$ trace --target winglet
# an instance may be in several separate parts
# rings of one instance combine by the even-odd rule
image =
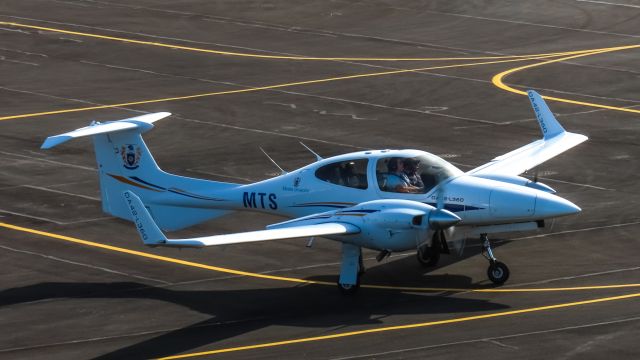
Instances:
[[[561,125],[556,119],[551,111],[541,96],[536,92],[530,89],[527,93],[539,124],[545,140],[549,139],[557,135],[564,133],[565,129]]]
[[[145,245],[153,246],[165,244],[168,240],[153,220],[150,214],[138,196],[130,191],[125,191],[123,194],[124,200],[131,213],[131,219],[134,223],[142,240]]]

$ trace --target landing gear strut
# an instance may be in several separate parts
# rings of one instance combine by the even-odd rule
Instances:
[[[351,295],[355,293],[360,286],[360,280],[361,276],[365,271],[362,258],[362,252],[360,247],[352,244],[343,243],[342,248],[342,260],[340,276],[337,284],[341,292],[345,295]]]
[[[487,270],[487,274],[489,278],[493,283],[497,285],[501,285],[505,283],[508,279],[510,273],[508,267],[504,263],[497,261],[492,251],[490,242],[488,238],[487,234],[481,234],[482,250],[482,255],[488,260],[490,264]]]

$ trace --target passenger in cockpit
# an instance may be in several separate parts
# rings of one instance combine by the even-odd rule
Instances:
[[[416,187],[419,190],[416,192],[423,192],[424,188],[424,184],[419,174],[417,172],[420,164],[420,160],[412,158],[408,158],[404,160],[404,169],[403,171],[407,177],[409,181],[409,185]]]
[[[405,168],[403,159],[399,158],[391,158],[388,164],[388,172],[386,182],[386,190],[388,191],[408,193],[416,193],[421,191],[418,187],[411,185],[409,177],[405,173]]]

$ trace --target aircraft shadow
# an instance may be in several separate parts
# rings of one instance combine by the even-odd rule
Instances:
[[[469,240],[462,255],[442,254],[436,266],[425,267],[419,263],[414,252],[402,257],[387,258],[379,263],[369,261],[365,262],[366,271],[362,278],[362,283],[365,284],[406,287],[464,288],[493,288],[497,287],[484,276],[477,282],[473,282],[471,278],[462,274],[430,274],[436,270],[475,256],[480,256],[480,248],[478,239]],[[333,282],[337,282],[337,274],[316,275],[308,278],[310,280]],[[507,244],[509,240],[492,240],[492,246],[497,257],[501,254],[496,249]],[[472,270],[484,274],[489,264],[483,260],[481,268]]]
[[[481,299],[462,299],[443,295],[406,293],[398,291],[363,289],[353,297],[342,296],[335,287],[306,285],[296,287],[242,290],[174,290],[162,287],[152,287],[136,282],[82,283],[47,282],[19,288],[8,289],[0,292],[0,306],[7,306],[40,300],[61,298],[98,299],[150,299],[175,304],[211,316],[210,319],[127,346],[95,358],[101,360],[131,358],[154,358],[187,352],[206,345],[212,349],[217,342],[273,325],[324,329],[346,327],[356,325],[382,325],[381,318],[394,315],[414,315],[494,311],[508,308],[508,306]],[[464,283],[464,276],[449,275],[448,280],[457,283]]]

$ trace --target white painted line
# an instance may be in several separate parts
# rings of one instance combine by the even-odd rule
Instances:
[[[629,226],[638,225],[640,224],[640,220],[635,222],[632,222],[619,224],[615,224],[602,226],[563,231],[551,233],[536,235],[517,238],[509,239],[509,241],[516,241],[537,238],[542,238],[551,236],[567,234],[574,233],[591,231],[595,230],[599,230]]]
[[[78,194],[62,191],[48,188],[44,187],[29,185],[21,185],[21,187],[31,188],[33,189],[45,191],[62,194],[72,196],[78,197],[90,200],[97,201],[101,201],[101,199],[96,197],[89,196]]]
[[[640,266],[635,266],[637,267],[624,268],[584,274],[549,279],[532,282],[515,284],[510,284],[501,287],[505,288],[509,288],[525,286],[538,285],[550,283],[560,281],[571,280],[581,278],[591,277],[611,274],[623,272],[627,272],[640,270]]]
[[[1,212],[17,216],[24,217],[36,220],[44,221],[56,224],[57,225],[69,225],[85,223],[92,222],[109,219],[111,219],[114,217],[103,217],[87,219],[69,222],[62,222],[47,218],[18,212],[11,211],[3,209],[0,209],[0,213]]]
[[[5,48],[0,47],[0,50],[9,52],[18,53],[25,55],[34,56],[47,57],[49,56],[44,54],[38,53],[28,52],[20,50],[15,49],[11,49]]]
[[[166,281],[142,276],[131,274],[126,273],[119,271],[107,268],[79,262],[40,253],[24,250],[16,249],[11,247],[5,246],[0,245],[0,248],[10,251],[25,254],[36,256],[50,260],[66,263],[68,264],[80,266],[110,273],[138,279],[156,282],[161,284],[170,285],[171,283]]]
[[[83,41],[78,39],[71,38],[65,37],[59,37],[60,40],[69,41],[80,43],[83,43]]]
[[[612,191],[616,191],[615,189],[607,188],[593,185],[578,183],[561,180],[548,178],[544,177],[540,177],[540,179],[551,182],[554,182],[568,184],[583,187],[591,188],[599,190]]]
[[[87,0],[93,3],[132,8],[136,10],[144,10],[192,17],[195,16],[205,21],[225,23],[239,26],[264,28],[275,31],[279,31],[303,33],[311,35],[337,37],[346,37],[388,42],[425,48],[429,47],[435,50],[452,53],[466,55],[471,52],[490,54],[498,54],[498,53],[479,50],[474,50],[429,43],[419,42],[353,33],[336,32],[327,30],[310,28],[294,27],[251,20],[239,20],[227,17],[215,16],[209,14],[154,8],[137,5],[130,5],[123,3],[116,3],[103,1]],[[208,43],[204,43],[219,46],[222,46],[269,53],[273,53],[272,51],[262,50],[224,44]],[[155,35],[132,33],[137,35],[152,36],[152,37],[190,42],[203,43],[177,38],[173,38]],[[125,31],[101,28],[97,28],[100,29],[125,33],[130,33]],[[68,25],[95,28],[87,25],[67,24]],[[56,23],[56,22],[34,19],[28,19],[38,21]],[[287,55],[302,56],[295,54],[289,54]],[[20,18],[16,16],[9,17]]]
[[[0,27],[0,30],[3,31],[16,32],[25,34],[30,35],[32,33],[26,30],[18,29],[8,28]]]
[[[243,319],[215,322],[206,321],[201,324],[189,325],[182,327],[169,328],[138,332],[108,336],[89,338],[66,341],[51,343],[46,343],[20,347],[0,349],[0,353],[12,352],[57,346],[92,342],[127,338],[145,336],[150,335],[163,334],[185,329],[185,327],[189,327],[190,329],[203,328],[217,326],[223,326],[227,325],[253,321],[264,319],[266,316],[258,316],[260,317],[255,317]]]
[[[426,107],[426,109],[417,109],[398,107],[341,98],[311,94],[295,91],[290,91],[279,89],[268,89],[264,91],[316,98],[327,100],[336,101],[394,110],[411,112],[455,119],[474,122],[478,122],[484,124],[501,125],[502,123],[485,120],[459,116],[444,113],[440,112],[449,108],[441,106],[433,107]],[[210,83],[220,84],[240,87],[245,88],[252,88],[255,86],[246,85],[232,82],[218,81],[202,78],[197,78],[179,75],[157,72],[145,69],[134,68],[108,64],[86,61],[82,60],[81,63],[117,69],[133,71],[162,76],[177,78],[182,78]],[[447,78],[453,78],[472,81],[481,81],[473,79],[446,75],[422,71],[417,71],[414,73],[425,75]],[[354,62],[344,62],[347,63],[389,70],[400,70],[400,68],[365,64]],[[489,81],[483,80],[481,82],[490,83]]]
[[[523,21],[510,20],[506,19],[477,16],[454,13],[420,9],[420,10],[414,9],[410,11],[421,11],[426,13],[430,13],[443,15],[447,15],[457,17],[469,18],[481,20],[510,23],[512,24],[525,25],[565,30],[595,34],[610,35],[635,38],[640,38],[640,35],[627,34],[594,30],[574,28],[556,25],[536,23]]]
[[[639,8],[640,10],[640,5],[636,5],[619,3],[607,2],[603,1],[585,0],[575,0],[573,1],[590,3],[607,5],[634,8]]]
[[[56,165],[60,165],[74,168],[86,170],[94,172],[98,171],[96,170],[98,169],[94,168],[78,165],[51,160],[46,159],[38,157],[29,156],[20,154],[13,153],[2,151],[0,151],[0,154],[3,154],[22,158],[26,158],[35,161],[44,162]]]
[[[40,66],[40,64],[31,62],[28,62],[16,60],[8,59],[4,56],[0,56],[0,61],[3,61],[13,63],[24,64],[32,66]]]
[[[375,358],[387,355],[398,354],[407,352],[437,348],[442,347],[447,347],[482,342],[492,342],[497,340],[501,340],[521,337],[574,330],[602,326],[631,322],[640,320],[640,317],[633,317],[631,318],[627,318],[602,322],[598,322],[572,326],[536,331],[521,333],[492,337],[480,338],[455,342],[444,343],[411,348],[407,348],[383,352],[335,358],[331,360],[347,360],[363,358]]]

